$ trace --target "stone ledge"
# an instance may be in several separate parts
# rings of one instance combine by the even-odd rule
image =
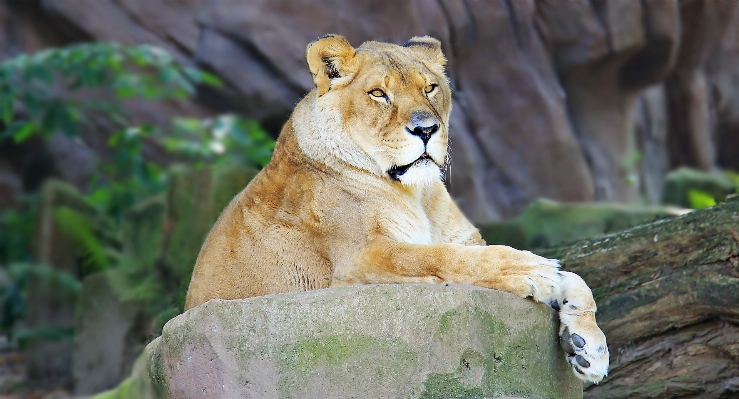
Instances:
[[[166,389],[174,398],[449,398],[517,397],[547,399],[582,398],[582,386],[572,373],[558,344],[556,314],[548,307],[501,292],[470,286],[415,285],[414,284],[343,287],[316,291],[273,295],[242,300],[214,300],[190,310],[167,323],[161,336],[147,347],[149,374],[156,385]]]

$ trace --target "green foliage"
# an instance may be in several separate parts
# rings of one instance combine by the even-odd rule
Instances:
[[[691,209],[701,209],[717,205],[716,199],[710,194],[700,190],[696,189],[690,189],[688,192],[688,197]]]
[[[53,218],[61,233],[71,241],[74,245],[82,250],[84,256],[83,260],[84,274],[91,274],[92,272],[105,270],[110,267],[110,262],[105,251],[105,247],[95,232],[88,219],[72,208],[64,207],[57,207],[53,212]]]
[[[246,166],[264,167],[269,161],[276,142],[256,122],[231,115],[225,115],[210,119],[203,120],[179,118],[174,121],[174,135],[165,137],[162,141],[166,149],[174,153],[180,154],[194,160],[208,160],[210,164],[236,164]],[[191,140],[194,136],[197,140]]]
[[[33,222],[35,218],[35,211],[36,196],[26,196],[24,201],[27,206],[27,211],[19,211],[15,209],[0,209],[0,265],[8,264],[17,261],[27,262],[31,260],[30,252],[31,250],[31,238],[33,230]]]
[[[684,167],[669,172],[665,177],[662,198],[662,202],[666,204],[695,209],[705,208],[723,202],[729,194],[736,193],[739,186],[738,182],[735,178],[736,174],[731,172],[710,172]]]
[[[74,336],[74,328],[41,327],[35,328],[20,328],[15,331],[14,337],[22,347],[26,347],[30,341],[39,340],[48,341],[71,340]]]
[[[35,210],[36,196],[25,197],[27,208],[23,211],[12,209],[0,209],[0,332],[6,332],[11,330],[15,322],[23,317],[26,308],[24,294],[30,274],[31,263],[31,241]]]
[[[621,162],[621,166],[627,173],[625,180],[626,183],[630,185],[638,184],[638,174],[637,167],[643,156],[641,152],[637,150],[633,150],[630,154],[625,157]]]
[[[164,166],[145,159],[142,155],[144,140],[153,136],[159,130],[150,126],[125,128],[111,135],[108,141],[108,145],[114,153],[111,160],[100,165],[100,173],[93,178],[92,189],[88,197],[90,201],[100,209],[113,216],[118,217],[134,204],[164,190],[168,180],[167,172]]]
[[[688,190],[688,200],[692,209],[701,209],[717,205],[718,203],[722,203],[726,197],[725,193],[729,193],[732,191],[739,192],[739,173],[731,171],[723,171],[722,176],[728,183],[724,193],[717,195],[700,189],[694,188]]]
[[[196,94],[198,85],[221,86],[221,81],[211,74],[181,65],[164,50],[148,45],[128,46],[112,43],[94,43],[47,50],[6,60],[0,63],[0,139],[21,142],[35,135],[45,139],[59,134],[74,138],[84,144],[81,132],[95,127],[91,121],[102,117],[114,125],[107,143],[111,154],[101,160],[85,198],[108,219],[113,220],[114,226],[96,226],[91,216],[67,207],[55,208],[52,218],[60,232],[83,256],[83,275],[106,270],[110,271],[117,291],[126,292],[122,300],[134,300],[150,305],[158,326],[182,309],[178,289],[167,295],[168,277],[158,267],[156,262],[142,261],[139,254],[111,246],[108,235],[116,236],[110,230],[120,231],[127,211],[136,204],[166,190],[171,177],[170,166],[145,158],[142,153],[146,145],[160,146],[179,160],[193,165],[220,164],[263,167],[269,160],[275,141],[254,122],[228,114],[209,119],[175,118],[168,124],[157,126],[138,123],[124,108],[125,100],[180,101]],[[45,281],[54,281],[71,290],[79,290],[80,281],[74,276],[54,274],[51,267],[32,263],[30,243],[33,232],[36,204],[29,200],[21,210],[0,210],[0,304],[5,331],[24,314],[23,293],[30,275],[35,274]],[[68,336],[69,331],[17,331],[19,338]]]
[[[145,141],[156,142],[188,161],[198,163],[237,159],[231,154],[241,150],[244,162],[262,166],[269,159],[274,141],[253,122],[229,116],[202,121],[194,119],[176,119],[167,127],[145,125],[137,126],[122,106],[122,101],[132,99],[157,100],[182,100],[194,95],[198,84],[217,86],[223,84],[217,77],[196,69],[181,66],[170,54],[154,46],[125,46],[113,43],[93,43],[43,51],[30,55],[22,55],[0,63],[0,113],[4,127],[0,136],[21,142],[36,134],[48,138],[55,134],[77,137],[89,124],[90,114],[103,115],[120,129],[107,140],[114,156],[100,165],[100,173],[94,177],[89,200],[108,213],[119,215],[132,205],[164,189],[167,182],[167,172],[163,166],[144,158],[142,152]],[[75,94],[82,89],[84,96]]]
[[[182,306],[171,306],[159,312],[154,319],[153,328],[154,334],[160,335],[163,328],[166,323],[171,319],[179,315],[182,311]],[[184,299],[183,302],[179,302],[184,304]]]
[[[194,94],[196,85],[201,83],[219,85],[220,81],[212,75],[179,65],[170,54],[154,46],[125,46],[113,43],[93,43],[43,51],[6,60],[0,64],[0,114],[6,127],[3,135],[20,142],[35,134],[47,137],[57,133],[76,137],[85,123],[85,111],[98,110],[120,124],[127,124],[126,113],[121,109],[119,100],[138,98],[153,100],[183,99]],[[101,98],[76,99],[70,92],[82,89],[102,94]],[[14,116],[19,111],[26,114],[25,118],[18,119]]]
[[[26,306],[23,294],[32,275],[37,277],[46,282],[52,284],[55,288],[74,295],[81,290],[81,283],[75,276],[48,265],[20,262],[16,262],[9,265],[3,269],[6,277],[0,284],[0,308],[2,312],[0,322],[0,331],[6,332],[12,330],[15,322],[24,316]],[[28,330],[24,332],[26,337],[33,337],[34,331]]]

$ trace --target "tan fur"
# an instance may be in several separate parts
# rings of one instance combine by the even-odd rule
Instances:
[[[474,226],[459,211],[441,181],[441,166],[447,161],[448,125],[451,108],[451,91],[444,72],[445,60],[437,40],[427,37],[415,37],[405,46],[370,41],[355,49],[342,36],[330,35],[308,45],[307,59],[316,87],[299,103],[281,133],[272,160],[226,208],[210,232],[199,254],[186,300],[186,310],[214,298],[232,299],[353,284],[388,283],[466,283],[502,290],[545,303],[556,301],[561,305],[562,330],[577,334],[587,341],[586,347],[575,352],[592,363],[589,368],[580,368],[579,378],[598,382],[609,367],[605,337],[594,322],[595,303],[589,289],[577,275],[558,271],[558,262],[503,246],[487,246]],[[421,128],[434,121],[439,127],[425,146],[421,136],[411,133],[416,120]],[[391,178],[392,167],[413,164],[404,174]],[[414,163],[426,152],[428,159]]]

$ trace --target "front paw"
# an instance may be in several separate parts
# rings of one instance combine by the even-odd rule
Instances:
[[[567,359],[577,377],[584,381],[599,382],[607,375],[609,364],[609,353],[605,336],[595,323],[594,315],[590,313],[579,315],[565,315],[560,313],[562,324],[560,338],[561,345],[567,355]]]

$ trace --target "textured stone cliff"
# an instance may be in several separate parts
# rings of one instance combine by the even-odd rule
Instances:
[[[198,104],[133,107],[143,120],[156,120],[175,114],[194,116],[225,110],[238,111],[256,118],[276,133],[296,103],[312,84],[304,59],[305,44],[329,32],[344,34],[355,46],[368,39],[402,43],[414,35],[430,34],[442,40],[449,63],[455,106],[452,118],[453,159],[449,183],[461,207],[478,224],[517,214],[536,196],[565,201],[659,199],[664,176],[670,167],[686,165],[708,170],[716,166],[739,168],[739,28],[739,8],[734,0],[698,1],[658,0],[499,0],[491,1],[419,0],[401,2],[328,0],[319,5],[307,0],[249,1],[185,0],[179,1],[99,0],[0,0],[0,57],[83,40],[117,41],[128,44],[151,43],[173,52],[182,62],[207,68],[225,80],[225,89],[204,93]],[[59,175],[84,181],[85,159],[72,144],[56,143],[48,150]],[[5,175],[6,186],[18,190],[18,180]],[[105,140],[89,140],[104,147]]]

